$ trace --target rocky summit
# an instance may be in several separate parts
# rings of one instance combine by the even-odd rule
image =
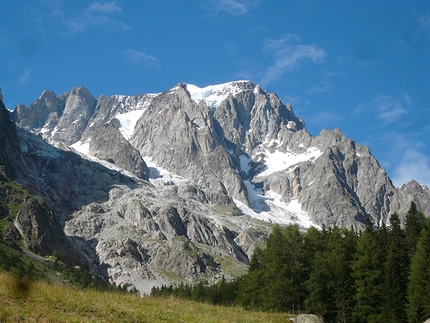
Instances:
[[[376,225],[387,223],[390,214],[396,212],[403,217],[412,200],[425,215],[430,213],[430,189],[414,181],[396,188],[369,149],[344,136],[339,129],[324,130],[317,136],[312,136],[306,131],[305,122],[296,116],[291,105],[282,103],[276,94],[267,92],[257,84],[247,81],[238,81],[202,88],[189,84],[181,83],[164,92],[155,94],[100,96],[96,99],[82,86],[58,96],[47,90],[28,108],[19,104],[9,117],[3,106],[0,117],[1,133],[0,159],[4,176],[11,177],[40,200],[28,199],[22,205],[15,222],[16,229],[31,250],[38,253],[59,243],[75,259],[88,262],[92,271],[121,286],[135,287],[143,294],[162,284],[192,282],[203,279],[213,282],[222,277],[230,279],[244,273],[254,248],[266,240],[274,224],[286,225],[296,224],[302,228],[332,226],[362,229],[368,220]],[[43,237],[44,232],[53,238],[32,241],[30,235]],[[57,236],[53,233],[61,229],[65,231]]]

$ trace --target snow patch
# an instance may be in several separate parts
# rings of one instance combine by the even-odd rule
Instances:
[[[118,129],[123,136],[126,140],[130,140],[134,132],[135,127],[137,122],[146,110],[146,108],[142,110],[133,110],[122,114],[118,114],[115,118],[119,120],[121,125]]]
[[[157,165],[156,161],[153,161],[152,157],[147,156],[143,158],[145,162],[148,167],[149,171],[150,182],[156,186],[165,185],[183,185],[190,184],[190,181],[180,176],[170,172],[167,170]]]
[[[299,154],[289,151],[283,152],[276,150],[272,153],[265,149],[265,154],[266,158],[264,163],[266,166],[265,170],[256,176],[267,176],[276,172],[285,170],[294,165],[301,162],[308,161],[314,161],[320,157],[323,153],[318,148],[314,147],[310,147],[303,153]],[[273,144],[270,141],[269,144]]]
[[[91,140],[88,140],[84,143],[83,143],[80,141],[77,142],[71,145],[70,147],[82,154],[86,156],[90,155],[89,154],[89,141]]]
[[[87,141],[83,143],[79,141],[70,146],[70,148],[74,149],[76,151],[84,158],[93,162],[99,163],[100,164],[109,169],[116,171],[129,177],[136,178],[137,178],[135,174],[131,173],[131,172],[119,167],[116,165],[104,160],[102,160],[89,154],[89,144],[90,140]]]
[[[319,229],[321,228],[312,222],[308,214],[302,210],[301,205],[298,200],[294,199],[287,203],[281,201],[281,195],[271,191],[264,193],[262,188],[256,188],[254,184],[249,181],[244,181],[246,188],[247,186],[250,204],[250,208],[241,202],[236,200],[234,201],[243,214],[267,222],[283,225],[289,225],[296,224],[303,228],[309,228],[313,226]]]
[[[230,94],[233,96],[242,91],[238,83],[243,82],[250,82],[248,81],[237,81],[216,85],[211,85],[201,88],[195,85],[191,84],[187,84],[186,86],[193,100],[198,103],[203,99],[209,107],[214,108],[218,107],[221,102],[227,98]]]

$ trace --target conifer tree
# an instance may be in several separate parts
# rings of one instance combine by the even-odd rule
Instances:
[[[384,269],[384,297],[382,309],[383,318],[389,322],[406,322],[406,314],[405,310],[407,283],[407,277],[409,262],[407,251],[406,241],[403,230],[401,229],[399,216],[394,212],[390,217],[390,226],[388,230],[387,249],[387,254]]]
[[[409,323],[419,323],[423,322],[430,317],[430,228],[424,228],[421,233],[417,246],[416,252],[412,258],[410,269],[408,288],[407,294],[408,298],[407,312]]]
[[[352,275],[355,280],[355,285],[356,293],[354,297],[356,301],[353,312],[354,322],[381,322],[381,305],[383,298],[383,279],[382,272],[383,260],[382,255],[383,251],[378,244],[375,235],[376,234],[370,226],[369,225],[358,240],[357,249],[354,262],[352,266],[353,271]]]
[[[263,250],[257,246],[250,260],[248,272],[246,275],[244,275],[239,283],[238,303],[248,309],[262,309],[261,305],[263,296],[262,292],[263,282]]]
[[[340,229],[336,227],[328,230],[326,242],[324,250],[316,252],[312,265],[312,270],[306,284],[309,294],[305,302],[306,310],[323,316],[325,321],[332,322],[351,322],[352,318],[353,300],[354,291],[353,284],[353,279],[351,275],[351,266],[355,250],[356,238],[354,233],[346,229]]]
[[[335,309],[334,299],[331,290],[329,289],[330,281],[333,275],[327,258],[328,250],[318,250],[314,255],[311,267],[311,270],[309,278],[306,283],[306,287],[308,291],[308,295],[304,303],[307,312],[323,316],[326,320]]]
[[[411,202],[409,210],[406,214],[405,221],[405,235],[406,239],[409,258],[411,258],[415,253],[417,244],[422,228],[422,224],[424,217],[422,213],[417,211],[415,203]]]
[[[356,246],[356,236],[352,231],[345,229],[338,229],[337,233],[332,235],[333,238],[330,242],[331,251],[329,255],[329,258],[334,270],[334,280],[332,281],[336,307],[336,321],[342,323],[352,322],[352,311],[354,306],[354,302],[353,298],[354,294],[353,279],[351,274],[352,272],[351,266],[355,252]]]
[[[262,276],[263,280],[262,293],[264,296],[262,299],[262,303],[263,309],[279,311],[286,311],[288,307],[286,290],[291,283],[291,278],[288,274],[289,266],[285,245],[285,238],[282,229],[278,226],[276,226],[269,237],[263,260],[263,271]]]
[[[286,273],[289,277],[289,284],[286,289],[284,294],[285,294],[287,309],[294,314],[303,311],[303,303],[307,294],[305,286],[305,282],[308,278],[310,269],[307,260],[304,244],[304,238],[302,232],[301,234],[297,225],[287,227],[284,232],[285,240],[285,246],[284,244],[287,266],[284,268],[288,271]]]

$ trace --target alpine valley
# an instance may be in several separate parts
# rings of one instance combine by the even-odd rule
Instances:
[[[0,218],[14,223],[2,231],[2,239],[13,242],[20,239],[26,248],[42,256],[58,252],[74,263],[88,263],[93,274],[101,275],[116,285],[134,287],[143,295],[149,293],[153,286],[184,282],[192,283],[202,279],[212,283],[223,277],[228,280],[246,273],[248,261],[256,245],[264,243],[275,224],[283,225],[296,224],[302,228],[332,226],[363,229],[367,220],[377,225],[387,223],[391,213],[396,212],[403,218],[412,200],[425,215],[430,214],[430,189],[412,180],[397,189],[367,147],[345,137],[340,130],[322,130],[318,136],[311,136],[306,130],[304,121],[295,116],[291,105],[282,103],[276,94],[269,93],[256,84],[246,80],[200,88],[190,84],[181,83],[162,93],[133,96],[99,96],[96,100],[85,87],[75,87],[70,92],[58,95],[46,90],[28,107],[19,104],[10,114],[0,102],[0,196]]]

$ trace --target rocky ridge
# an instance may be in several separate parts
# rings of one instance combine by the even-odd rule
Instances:
[[[413,181],[397,189],[368,149],[345,137],[340,130],[323,130],[314,138],[306,130],[304,121],[296,117],[290,104],[283,104],[276,94],[268,93],[252,82],[238,81],[204,88],[182,83],[162,93],[133,96],[100,96],[96,101],[87,90],[81,87],[59,96],[46,91],[28,108],[19,105],[11,115],[15,123],[41,136],[19,130],[21,152],[25,157],[25,169],[31,170],[19,178],[22,183],[44,198],[61,221],[68,239],[92,262],[94,268],[115,283],[133,285],[143,293],[148,292],[152,286],[174,281],[194,281],[201,278],[214,279],[222,275],[233,276],[243,271],[255,245],[265,240],[270,231],[271,223],[297,224],[304,228],[323,225],[362,228],[367,218],[376,223],[387,222],[390,213],[398,212],[402,217],[412,201],[427,215],[430,210],[430,190]],[[60,149],[49,146],[41,137]]]

